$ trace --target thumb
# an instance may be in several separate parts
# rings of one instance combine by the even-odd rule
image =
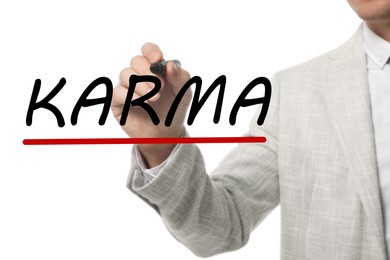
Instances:
[[[167,82],[172,86],[172,90],[175,95],[179,92],[182,87],[190,78],[190,74],[185,70],[180,67],[176,66],[177,65],[173,62],[168,62],[166,68],[166,73],[165,77]]]

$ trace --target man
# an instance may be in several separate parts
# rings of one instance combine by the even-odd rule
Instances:
[[[273,80],[273,95],[266,123],[259,128],[253,120],[250,126],[250,135],[268,137],[265,144],[240,145],[228,155],[214,173],[207,175],[199,150],[193,145],[140,145],[136,148],[128,183],[128,187],[158,211],[171,233],[197,255],[206,256],[242,247],[248,241],[250,233],[269,212],[280,203],[282,223],[281,259],[387,259],[387,250],[390,246],[390,118],[388,114],[390,110],[390,0],[349,0],[350,5],[364,21],[362,25],[349,41],[337,49],[293,68],[277,73]],[[187,93],[179,107],[172,126],[168,128],[161,124],[155,127],[144,110],[131,108],[124,130],[132,137],[178,137],[184,134],[183,123],[187,107],[191,99],[191,94]],[[143,55],[134,57],[131,62],[131,67],[123,69],[119,86],[115,88],[112,108],[115,118],[120,118],[127,91],[129,76],[133,74],[150,74],[149,64],[164,59],[161,52],[155,44],[145,44],[142,49]],[[164,86],[160,93],[148,101],[163,120],[177,92],[190,77],[186,71],[168,62],[166,75],[160,78]],[[136,97],[146,94],[152,86],[145,83],[136,86]]]

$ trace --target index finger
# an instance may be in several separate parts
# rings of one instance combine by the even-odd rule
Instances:
[[[147,43],[143,45],[141,49],[142,51],[142,55],[151,63],[159,62],[159,61],[163,60],[163,56],[162,52],[158,46],[156,44],[152,43]]]

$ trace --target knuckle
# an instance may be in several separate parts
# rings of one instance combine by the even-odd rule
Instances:
[[[141,47],[142,51],[145,51],[143,52],[148,51],[155,49],[158,49],[158,46],[154,43],[150,42],[146,42],[148,43],[143,44],[142,49]]]
[[[149,60],[149,61],[153,62],[157,61],[162,60],[162,53],[160,49],[157,44],[151,43],[147,43],[142,46],[142,52]]]
[[[133,57],[130,62],[130,66],[132,67],[136,67],[138,63],[139,64],[140,63],[143,58],[144,60],[144,57],[140,55],[137,55]]]
[[[117,86],[113,88],[112,104],[110,105],[115,106],[117,106],[122,103],[122,98],[121,100],[122,95],[120,94],[122,93],[120,87],[121,89],[121,86]]]
[[[131,69],[128,67],[124,68],[120,73],[120,77],[119,75],[120,81],[121,84],[126,86],[128,85],[128,81],[131,74]]]
[[[189,72],[185,70],[181,70],[183,71],[183,76],[185,77],[182,77],[186,80],[189,80],[190,78],[191,77]]]

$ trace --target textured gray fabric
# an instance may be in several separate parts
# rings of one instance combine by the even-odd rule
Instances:
[[[205,171],[203,159],[197,147],[193,145],[181,145],[156,178],[144,187],[141,175],[134,161],[128,180],[128,187],[157,210],[171,233],[198,256],[207,256],[239,248],[246,244],[253,229],[280,203],[281,209],[281,259],[373,259],[377,260],[386,259],[381,207],[379,193],[365,56],[363,48],[361,27],[345,45],[333,51],[290,69],[277,73],[273,80],[273,94],[270,110],[264,125],[259,127],[252,120],[249,135],[267,136],[266,144],[241,144],[227,156],[216,170],[208,175]]]

